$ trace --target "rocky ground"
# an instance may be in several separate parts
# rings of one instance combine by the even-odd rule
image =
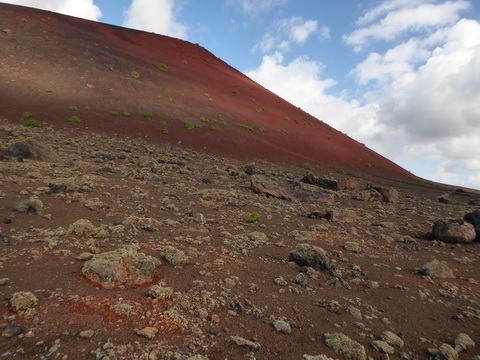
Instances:
[[[480,194],[475,191],[445,187],[415,179],[408,183],[364,178],[326,169],[305,169],[309,164],[281,165],[256,160],[246,161],[211,156],[192,151],[99,134],[26,127],[0,121],[0,294],[3,302],[0,312],[0,358],[5,359],[196,359],[429,359],[480,359],[480,244]]]

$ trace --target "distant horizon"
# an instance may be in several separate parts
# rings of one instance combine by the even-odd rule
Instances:
[[[1,2],[34,7],[105,23],[170,36],[197,43],[222,60],[281,97],[422,178],[480,190],[480,104],[480,4],[464,0],[386,0],[364,3],[346,0],[339,4],[306,0],[299,7],[291,0],[268,0],[259,4],[251,0],[210,0],[207,5],[189,0],[120,0],[114,3],[106,0],[55,0],[46,5],[40,0],[14,0]]]

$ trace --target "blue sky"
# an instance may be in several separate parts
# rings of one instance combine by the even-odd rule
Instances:
[[[41,8],[98,21],[176,37],[200,44],[220,58],[272,91],[399,164],[416,175],[437,181],[480,189],[480,2],[475,0],[189,0],[11,0],[6,2]]]

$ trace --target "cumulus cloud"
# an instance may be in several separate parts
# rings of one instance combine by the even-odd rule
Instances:
[[[41,0],[3,0],[3,2],[18,5],[27,6],[60,13],[90,20],[98,21],[102,14],[98,6],[95,5],[93,0],[51,0],[47,1]]]
[[[265,33],[261,40],[255,44],[253,50],[262,52],[264,54],[275,50],[284,52],[289,51],[292,45],[297,44],[304,44],[312,34],[316,33],[318,26],[318,22],[313,20],[305,20],[299,16],[292,17],[275,21],[272,27],[275,31],[269,31]],[[322,33],[322,37],[328,36],[329,32],[328,27],[324,27],[321,29]]]
[[[186,39],[188,30],[187,26],[177,20],[177,13],[179,10],[179,2],[174,0],[133,0],[130,6],[125,13],[125,19],[123,25],[127,27],[179,38]]]
[[[344,37],[344,41],[348,44],[354,46],[356,51],[362,50],[367,43],[372,40],[381,40],[390,41],[407,32],[422,31],[429,31],[438,27],[453,24],[460,19],[460,11],[467,10],[471,6],[469,2],[464,0],[454,1],[450,1],[440,4],[424,3],[418,4],[418,1],[409,2],[396,0],[387,2],[372,10],[361,19],[359,23],[367,25],[356,30],[349,35]],[[379,21],[368,24],[367,23],[375,20]],[[383,14],[384,18],[377,19]]]
[[[249,15],[257,15],[264,12],[269,11],[277,7],[281,7],[287,4],[289,0],[264,0],[260,1],[256,0],[227,0],[226,3],[228,5],[238,5],[242,8],[243,12]]]

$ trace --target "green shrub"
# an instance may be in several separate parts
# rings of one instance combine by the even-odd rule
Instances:
[[[130,117],[131,114],[127,111],[125,111],[121,114],[125,117]]]
[[[139,78],[140,76],[140,74],[138,72],[134,71],[133,70],[130,74],[131,77],[134,78]]]
[[[347,175],[348,174],[346,170],[342,169],[338,169],[337,172],[338,173],[343,175]]]
[[[42,126],[43,125],[39,122],[33,119],[29,119],[23,123],[23,126],[35,128],[38,128]]]
[[[371,168],[371,167],[375,167],[375,165],[371,163],[366,163],[366,167]]]
[[[261,218],[261,217],[260,213],[256,212],[254,212],[249,214],[248,214],[246,218],[247,222],[251,223],[255,223],[259,221]]]
[[[182,60],[183,65],[184,64],[188,64],[189,63],[188,60]]]
[[[455,211],[461,212],[465,212],[465,208],[461,206],[454,206],[453,209]]]
[[[105,145],[109,144],[109,141],[107,140],[101,140],[100,139],[99,144]]]
[[[166,101],[170,103],[173,103],[174,99],[173,101],[173,98],[169,97],[169,99],[168,97]]]
[[[17,42],[17,39],[15,37],[11,37],[7,39],[9,40],[7,41],[12,42]]]
[[[77,116],[72,116],[68,118],[68,121],[74,123],[80,123],[81,121],[81,119]]]
[[[202,122],[208,122],[206,123],[210,122],[210,119],[209,119],[204,116],[202,116],[198,119]]]
[[[294,122],[297,124],[301,123],[298,121],[300,120],[295,119],[294,118]]]
[[[400,194],[398,194],[397,197],[399,201],[404,201],[406,199],[405,196],[404,196]]]
[[[212,125],[213,126],[211,126],[208,128],[212,131],[216,131],[216,127]]]
[[[167,125],[166,121],[160,121],[159,124],[159,126],[166,126]]]
[[[108,192],[104,191],[105,192],[102,192],[101,191],[100,196],[105,197],[109,197],[112,195]]]
[[[305,162],[301,164],[301,167],[307,170],[313,171],[314,169],[314,168],[309,162]]]
[[[291,120],[287,117],[286,116],[283,120],[288,122]]]
[[[169,132],[169,130],[167,129],[163,129],[162,132],[163,134],[167,135]]]
[[[83,110],[88,111],[92,110],[91,109],[91,107],[87,105],[88,106],[84,106],[83,109]]]
[[[166,71],[164,72],[168,71],[168,67],[167,65],[162,63],[163,64],[159,64],[157,67],[157,69],[161,70],[162,71]]]
[[[184,127],[188,130],[198,129],[202,127],[202,125],[200,124],[195,124],[191,122],[187,121],[184,121],[183,123]]]
[[[233,90],[232,93],[236,95],[237,93],[238,95],[238,91],[237,90]]]
[[[76,106],[69,106],[68,109],[72,111],[74,111],[78,110],[78,107]]]
[[[49,88],[47,88],[46,91],[48,93],[52,93],[53,91],[53,89]]]
[[[256,128],[253,125],[249,125],[251,126],[245,124],[239,123],[235,123],[234,126],[239,127],[241,127],[247,130],[252,131]]]
[[[150,113],[146,113],[144,116],[145,119],[150,120],[152,119],[153,115]]]
[[[117,111],[112,111],[111,114],[112,116],[116,116],[120,113]]]
[[[34,115],[30,112],[24,112],[22,115],[22,117],[27,118],[31,117]]]
[[[256,111],[257,113],[261,113],[266,110],[263,108],[257,108]]]
[[[262,132],[266,132],[266,129],[263,127],[262,127],[258,129],[260,130],[258,131]]]

